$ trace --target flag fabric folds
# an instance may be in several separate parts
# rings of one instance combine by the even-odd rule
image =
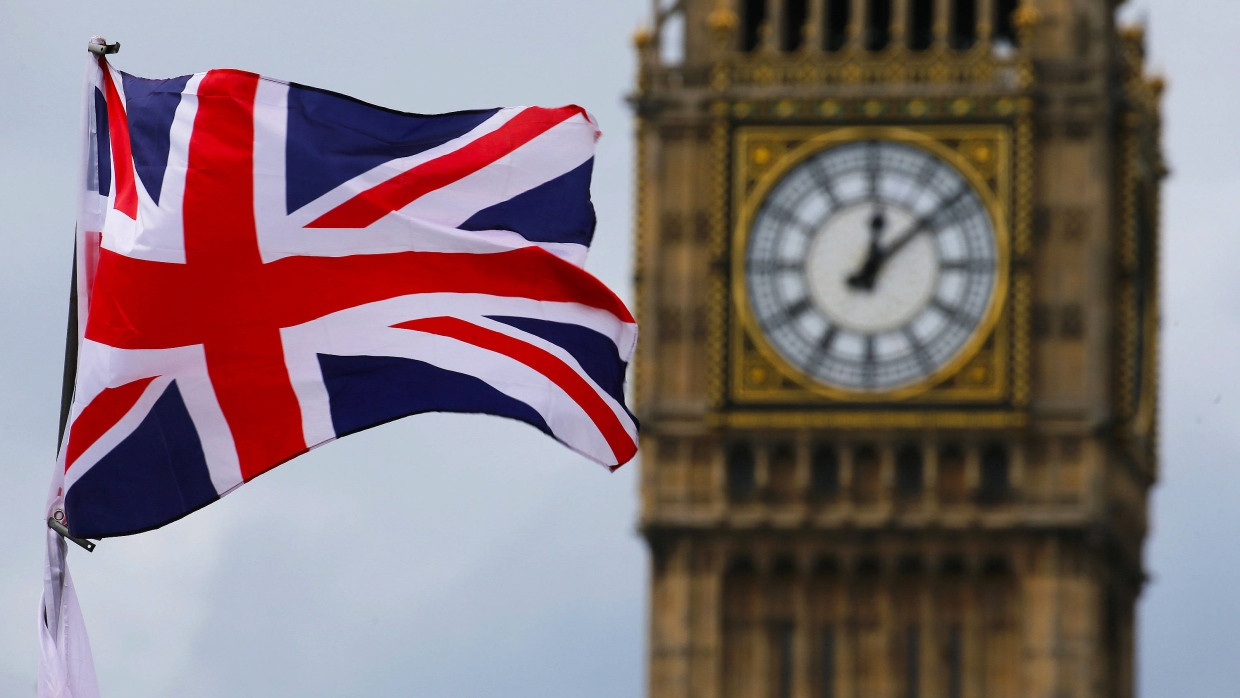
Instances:
[[[616,468],[636,455],[637,422],[624,403],[624,376],[636,342],[637,325],[619,298],[582,268],[596,223],[589,193],[597,124],[581,107],[505,108],[425,115],[393,111],[326,91],[230,69],[164,80],[143,79],[117,71],[100,56],[88,69],[77,243],[77,364],[68,422],[46,511],[82,539],[139,533],[180,518],[297,455],[341,436],[427,410],[482,413],[525,421],[594,461]],[[41,631],[40,696],[89,697],[97,694],[86,637],[65,563],[65,541],[49,530]]]
[[[101,61],[89,114],[96,127],[78,251],[82,327],[74,397],[63,451],[65,523],[75,536],[96,538],[147,531],[202,507],[254,477],[324,442],[410,414],[429,411],[482,412],[525,421],[598,462],[615,468],[636,454],[636,422],[623,403],[624,373],[636,340],[635,321],[618,297],[581,268],[596,222],[588,194],[597,126],[581,107],[488,109],[429,116],[387,110],[330,92],[228,69],[160,81],[135,78]]]

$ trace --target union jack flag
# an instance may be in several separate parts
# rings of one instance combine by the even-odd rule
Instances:
[[[218,70],[166,80],[145,80],[117,71],[100,58],[92,104],[87,104],[88,158],[78,233],[79,355],[67,437],[61,450],[63,517],[74,536],[96,538],[141,532],[184,516],[287,460],[332,439],[407,415],[429,411],[479,412],[523,420],[596,461],[615,468],[635,456],[637,423],[623,401],[624,374],[636,341],[636,324],[620,299],[581,267],[596,224],[588,193],[598,126],[581,107],[491,109],[430,116],[396,112],[333,93],[234,70]]]

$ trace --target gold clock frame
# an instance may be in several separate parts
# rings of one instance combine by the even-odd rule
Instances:
[[[721,422],[734,427],[910,426],[1009,427],[1023,425],[1028,394],[1029,276],[1022,263],[1028,252],[1031,223],[1028,146],[1031,131],[1023,108],[1016,119],[974,124],[843,124],[818,126],[716,123],[714,137],[719,188],[729,199],[718,201],[721,211],[730,205],[731,215],[716,216],[715,257],[726,264],[712,276],[712,306],[725,312],[713,313],[714,374],[727,377],[716,384],[714,400]],[[860,139],[892,140],[924,148],[957,168],[977,190],[995,227],[1000,257],[994,296],[978,330],[954,359],[921,381],[889,392],[851,391],[818,383],[789,364],[765,340],[749,308],[743,270],[743,255],[751,223],[763,197],[787,172],[808,157],[829,147]],[[736,105],[721,105],[715,114],[735,116]],[[899,410],[877,409],[882,405],[899,405]]]

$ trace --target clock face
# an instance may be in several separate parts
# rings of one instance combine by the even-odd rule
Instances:
[[[753,315],[773,350],[816,383],[849,391],[885,392],[916,384],[939,372],[971,345],[994,301],[1000,259],[994,225],[980,196],[961,173],[938,156],[920,148],[896,141],[875,140],[854,142],[820,151],[798,164],[773,186],[757,211],[750,230],[745,253],[746,285]]]

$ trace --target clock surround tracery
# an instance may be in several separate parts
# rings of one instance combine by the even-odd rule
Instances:
[[[1155,475],[1156,245],[1159,81],[1144,76],[1141,32],[1114,27],[1111,0],[887,0],[891,15],[868,11],[882,0],[655,0],[654,28],[636,36],[641,63],[637,86],[638,314],[644,329],[635,403],[643,420],[642,527],[652,553],[649,681],[652,697],[691,696],[926,695],[1132,696],[1133,602],[1140,590],[1146,492]],[[752,192],[796,165],[791,153],[816,135],[853,129],[902,129],[925,136],[968,163],[994,192],[1008,252],[1003,307],[973,356],[918,393],[873,395],[824,391],[797,379],[742,322],[745,208],[763,200]],[[670,60],[659,52],[677,18],[684,30],[684,53]],[[972,4],[974,25],[951,13]]]
[[[732,302],[738,321],[733,331],[733,348],[744,351],[742,342],[751,342],[763,356],[748,358],[750,370],[767,370],[761,360],[814,393],[843,399],[878,400],[898,399],[924,392],[960,369],[989,337],[1002,312],[1008,276],[1008,243],[1007,208],[1000,198],[1007,193],[1008,178],[998,173],[1008,168],[1010,157],[1005,146],[997,147],[974,134],[963,139],[965,155],[924,132],[894,127],[852,127],[816,132],[792,148],[783,148],[777,161],[771,153],[771,138],[787,147],[790,138],[800,138],[796,130],[738,129],[736,151],[751,161],[748,168],[738,167],[733,197],[740,200],[732,242]],[[953,225],[962,222],[930,217],[920,223],[926,228],[946,227],[946,240],[959,246],[973,244],[993,249],[981,253],[991,266],[983,270],[984,295],[973,302],[980,307],[959,309],[976,314],[975,322],[957,328],[955,319],[943,318],[939,309],[904,307],[905,314],[920,311],[920,317],[951,324],[943,329],[962,332],[955,343],[940,348],[935,362],[924,370],[907,362],[923,360],[914,356],[905,360],[904,370],[921,372],[910,380],[869,390],[862,386],[840,386],[813,374],[813,367],[802,365],[779,348],[780,335],[772,335],[770,326],[761,316],[765,298],[752,295],[761,278],[750,267],[753,240],[760,238],[766,229],[760,229],[767,203],[797,173],[819,166],[825,158],[831,158],[865,144],[888,144],[880,147],[892,149],[886,166],[912,166],[920,171],[904,174],[905,184],[930,188],[924,197],[918,190],[902,193],[915,199],[923,206],[943,206],[951,213],[953,203],[974,205],[981,229],[970,232],[983,238],[969,243]],[[960,274],[941,274],[935,259],[927,261],[936,267],[923,270],[928,284],[960,282]],[[888,201],[891,214],[904,219],[905,226],[918,212],[901,212],[900,206],[914,207],[917,203]],[[841,192],[841,207],[858,194],[847,190],[851,179],[834,171],[846,191]],[[903,242],[921,242],[921,254],[935,254],[936,247],[920,237],[906,237]],[[943,178],[932,183],[916,184],[907,180],[932,175]],[[815,319],[810,311],[797,318],[812,327]],[[913,332],[911,327],[900,333],[874,333],[879,338]],[[867,298],[864,291],[854,295],[862,303],[880,298]],[[824,282],[821,275],[805,279],[811,285]],[[873,313],[876,305],[871,303],[858,309]],[[819,231],[814,240],[823,242],[827,231]],[[743,374],[735,376],[743,387],[747,377]],[[900,187],[887,180],[879,186]],[[930,303],[929,296],[911,301]],[[943,211],[919,211],[928,216]],[[847,237],[847,229],[832,234]],[[917,266],[907,265],[906,271],[917,271]],[[811,201],[816,192],[804,192]],[[837,334],[849,337],[847,328]],[[888,191],[883,195],[890,199],[895,193]],[[938,292],[932,287],[924,290],[931,294]],[[981,171],[972,161],[980,159]],[[786,333],[791,322],[779,329]],[[853,181],[853,189],[865,184]],[[933,193],[934,185],[944,190]],[[961,300],[949,296],[954,304]]]
[[[1032,214],[1028,190],[1029,162],[1021,157],[1028,128],[1027,101],[1001,97],[976,101],[971,113],[1007,112],[1009,119],[953,124],[936,119],[910,120],[888,124],[856,124],[855,117],[828,128],[803,125],[793,118],[773,122],[771,112],[756,102],[749,119],[719,117],[716,127],[731,134],[730,140],[715,139],[714,158],[731,170],[727,192],[718,205],[730,214],[714,216],[715,221],[732,220],[714,231],[720,265],[714,268],[722,294],[709,300],[728,310],[709,316],[715,323],[711,336],[719,343],[710,355],[727,379],[716,385],[720,422],[730,424],[921,424],[926,426],[959,422],[956,410],[969,410],[977,424],[1005,427],[1022,423],[1028,382],[1027,356],[1014,346],[1013,338],[1027,333],[1029,314],[1027,269],[1023,266]],[[761,344],[744,301],[743,239],[764,194],[795,164],[826,147],[871,139],[893,140],[925,149],[960,171],[979,195],[994,225],[1000,252],[995,294],[1003,299],[989,308],[983,325],[990,330],[973,335],[973,344],[929,380],[901,390],[870,393],[838,390],[804,378]],[[874,411],[884,404],[902,404],[899,415]]]

